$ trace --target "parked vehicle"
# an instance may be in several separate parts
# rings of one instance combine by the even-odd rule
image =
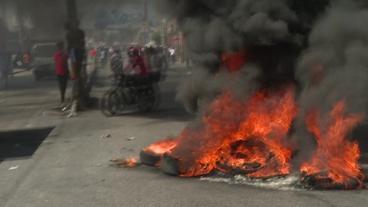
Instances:
[[[33,73],[35,80],[39,80],[43,78],[48,78],[55,77],[53,56],[57,49],[56,48],[56,42],[52,42],[48,43],[43,43],[35,44],[32,49],[33,61],[32,65]]]

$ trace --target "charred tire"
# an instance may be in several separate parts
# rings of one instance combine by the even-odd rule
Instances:
[[[179,162],[178,160],[174,158],[169,155],[165,154],[162,159],[160,169],[161,167],[161,171],[169,175],[175,176],[179,176],[180,175]]]
[[[156,166],[159,162],[161,160],[161,156],[142,150],[140,153],[140,160],[142,164],[149,166]]]

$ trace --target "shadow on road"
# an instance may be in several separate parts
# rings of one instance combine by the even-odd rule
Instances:
[[[170,90],[166,90],[161,92],[161,100],[158,108],[150,112],[139,112],[136,106],[131,106],[127,107],[127,110],[116,115],[118,117],[130,117],[143,118],[155,120],[159,122],[166,121],[180,121],[187,122],[192,120],[196,117],[192,114],[189,114],[184,108],[181,104],[175,101],[176,91]]]
[[[32,156],[36,151],[45,139],[46,139],[53,129],[53,127],[48,128],[34,129],[24,130],[4,131],[0,132],[0,162],[7,159],[25,159]]]
[[[140,118],[139,117],[161,121],[166,121],[164,122],[170,121],[174,121],[187,122],[191,121],[195,118],[194,115],[190,114],[183,109],[178,107],[171,107],[173,108],[169,108],[159,109],[155,111],[146,113],[132,113],[124,115],[120,115],[123,116],[136,117]]]

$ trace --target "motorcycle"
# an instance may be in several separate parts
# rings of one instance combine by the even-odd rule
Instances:
[[[162,75],[158,73],[152,73],[144,77],[135,75],[121,75],[117,83],[112,86],[103,96],[100,103],[100,108],[102,113],[106,116],[114,116],[122,113],[130,106],[137,107],[140,112],[148,112],[158,107],[160,100],[159,90],[158,83]]]

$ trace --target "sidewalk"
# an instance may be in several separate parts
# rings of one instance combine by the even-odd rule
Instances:
[[[155,186],[150,187],[152,191],[160,185],[160,179],[156,179],[157,173],[147,174],[147,172],[138,173],[134,170],[120,169],[110,166],[110,159],[137,156],[142,148],[154,141],[179,132],[191,118],[173,102],[173,91],[175,87],[165,87],[164,92],[167,96],[160,111],[147,114],[133,114],[119,117],[105,118],[97,108],[86,112],[80,113],[78,117],[67,119],[59,114],[50,110],[57,99],[57,87],[47,88],[48,94],[44,88],[31,92],[44,95],[34,100],[31,94],[25,95],[28,91],[10,92],[1,95],[8,101],[1,107],[10,109],[11,113],[17,113],[17,116],[9,115],[7,120],[1,120],[0,124],[9,123],[5,129],[29,129],[49,126],[55,127],[52,132],[32,156],[27,158],[5,160],[0,165],[0,205],[5,207],[16,206],[42,207],[57,206],[130,206],[134,203],[138,205],[137,200],[143,192],[139,186],[131,186],[139,181],[140,186],[150,182]],[[100,87],[93,90],[95,96],[104,91],[107,87]],[[17,103],[22,103],[22,107],[15,106]],[[24,111],[17,112],[23,107]],[[99,73],[104,75],[104,70]],[[164,84],[173,84],[169,82]]]

